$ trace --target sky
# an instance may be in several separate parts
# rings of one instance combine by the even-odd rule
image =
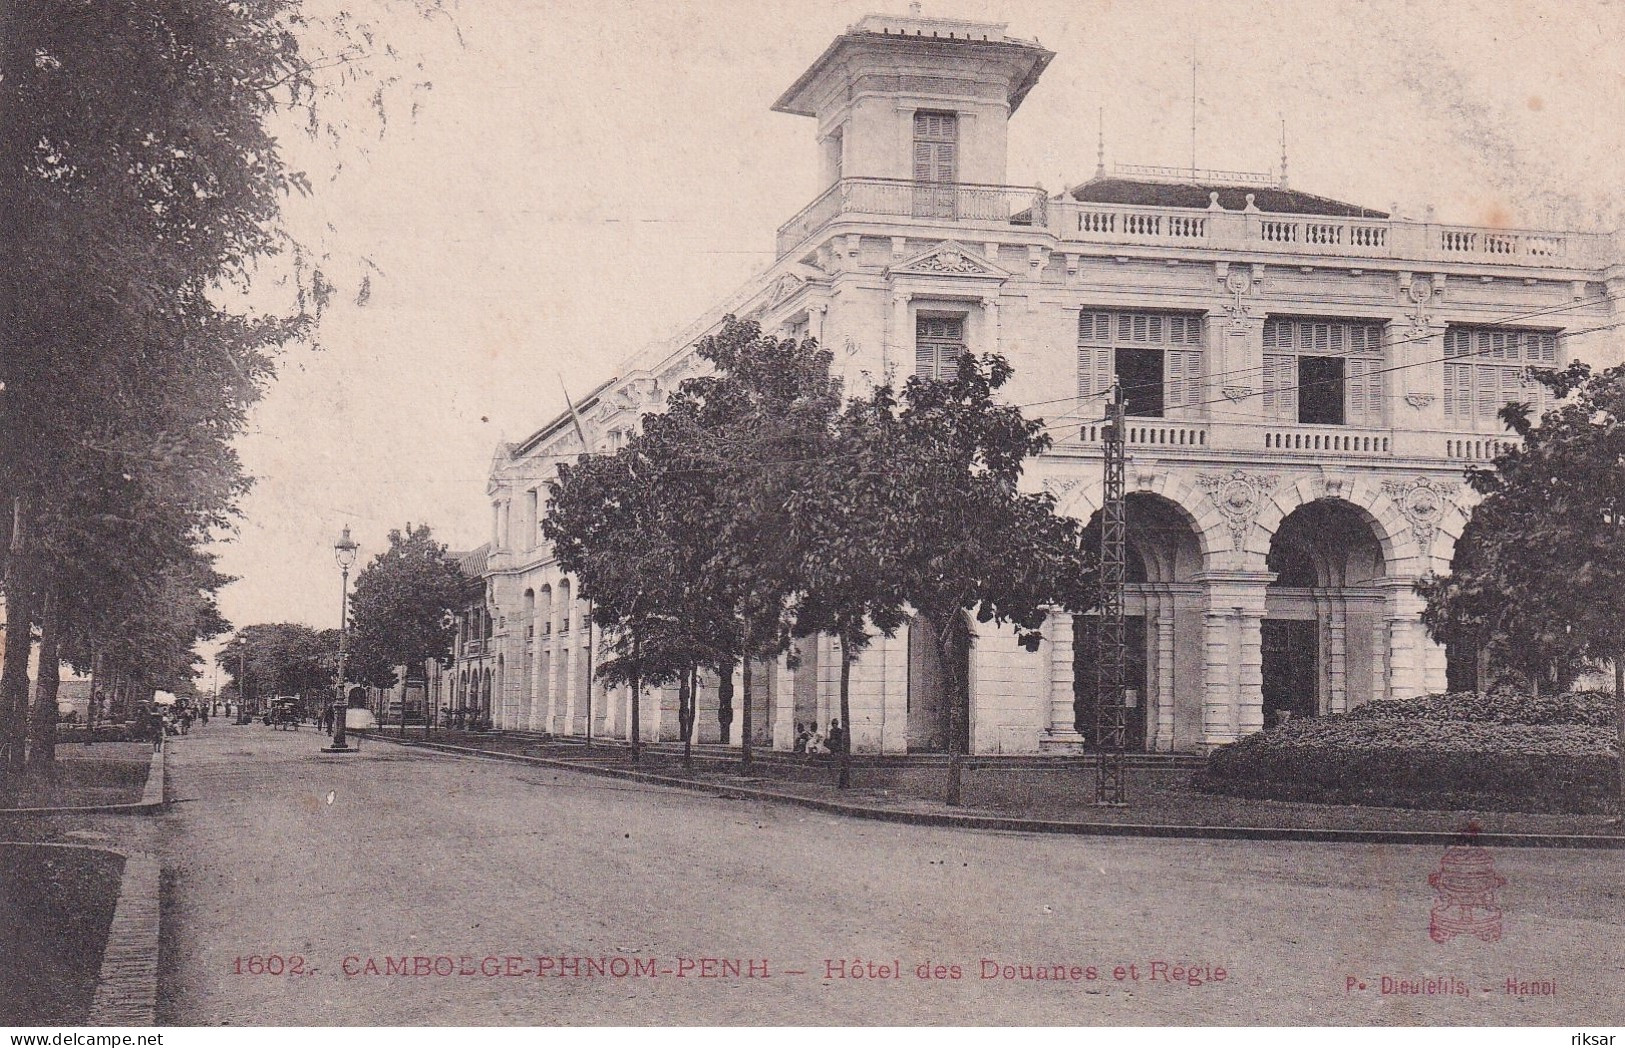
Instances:
[[[341,604],[332,544],[349,525],[366,561],[387,547],[388,530],[425,522],[453,549],[476,547],[490,528],[485,483],[497,442],[522,440],[643,346],[677,331],[771,263],[774,230],[817,194],[813,120],[770,112],[772,101],[849,25],[871,12],[903,13],[907,0],[743,0],[567,3],[562,0],[448,0],[425,16],[420,0],[356,0],[344,4],[401,58],[373,70],[384,82],[382,117],[369,103],[379,79],[344,82],[345,66],[327,72],[324,118],[349,125],[339,139],[310,140],[293,113],[279,130],[288,158],[311,174],[313,193],[287,202],[289,228],[319,254],[339,293],[320,324],[319,347],[292,346],[238,446],[254,482],[235,535],[218,547],[222,570],[238,578],[220,597],[225,616],[238,625],[287,620],[336,627]],[[1060,190],[1093,174],[1101,128],[1107,163],[1190,164],[1193,55],[1198,166],[1265,172],[1279,167],[1284,119],[1292,187],[1418,217],[1431,204],[1441,221],[1599,230],[1625,228],[1625,3],[1620,0],[1370,0],[1363,2],[1120,0],[925,0],[923,14],[997,21],[1057,54],[1011,124],[1008,182]],[[318,22],[306,46],[333,48]],[[330,0],[306,0],[318,16]]]

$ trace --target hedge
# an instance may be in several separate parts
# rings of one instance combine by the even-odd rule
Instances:
[[[1347,715],[1350,719],[1367,720],[1435,721],[1535,725],[1584,725],[1608,729],[1615,725],[1616,709],[1611,693],[1592,691],[1568,692],[1537,697],[1509,690],[1488,693],[1464,692],[1425,695],[1409,698],[1372,701],[1356,708]]]
[[[1619,781],[1613,730],[1588,725],[1479,722],[1456,719],[1399,719],[1389,716],[1351,714],[1293,721],[1267,732],[1259,732],[1213,752],[1195,785],[1210,791],[1251,797],[1401,807],[1586,813],[1613,811]]]

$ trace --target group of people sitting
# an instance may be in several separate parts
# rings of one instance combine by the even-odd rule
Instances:
[[[797,721],[794,745],[794,752],[815,755],[840,754],[845,743],[845,735],[838,719],[832,719],[827,732],[820,732],[816,722],[801,723]]]

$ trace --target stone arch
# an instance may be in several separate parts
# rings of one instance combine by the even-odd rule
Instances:
[[[1369,485],[1339,486],[1332,495],[1325,486],[1301,481],[1279,495],[1295,496],[1296,504],[1273,524],[1263,566],[1268,575],[1260,634],[1261,715],[1266,728],[1286,718],[1345,712],[1377,693],[1383,683],[1389,654],[1388,624],[1392,614],[1394,580],[1405,570],[1396,553],[1405,550],[1393,524],[1397,512]]]
[[[571,622],[574,606],[571,599],[572,591],[570,578],[561,578],[555,590],[555,602],[560,614],[560,621],[559,628],[561,632],[568,632],[571,628]]]
[[[536,633],[539,638],[551,633],[551,624],[553,601],[553,587],[549,584],[543,583],[537,595],[536,620]]]
[[[1321,476],[1303,475],[1282,479],[1265,498],[1258,512],[1244,547],[1251,569],[1264,571],[1271,544],[1282,522],[1300,507],[1322,500],[1339,502],[1351,506],[1370,528],[1380,548],[1387,574],[1391,576],[1402,574],[1407,562],[1416,556],[1415,543],[1408,537],[1409,525],[1392,501],[1373,480],[1363,477],[1347,478],[1331,485]]]
[[[1181,472],[1165,470],[1137,476],[1131,466],[1127,476],[1126,491],[1128,495],[1154,495],[1178,507],[1191,525],[1204,561],[1209,562],[1213,554],[1229,548],[1229,540],[1223,529],[1222,518],[1206,494],[1188,477]],[[1103,482],[1099,478],[1087,483],[1081,483],[1058,499],[1056,511],[1059,515],[1070,516],[1086,523],[1099,512],[1103,499]]]
[[[1129,728],[1126,744],[1132,749],[1168,750],[1193,743],[1200,728],[1203,699],[1200,665],[1192,662],[1205,647],[1202,618],[1206,608],[1202,578],[1211,561],[1212,546],[1191,509],[1149,483],[1127,493],[1129,562],[1124,599],[1124,639],[1127,645],[1124,682]],[[1101,707],[1099,688],[1100,620],[1096,613],[1071,617],[1072,726],[1086,740],[1097,738]],[[1089,523],[1090,541],[1098,542],[1098,516]],[[1172,491],[1195,492],[1188,482]]]

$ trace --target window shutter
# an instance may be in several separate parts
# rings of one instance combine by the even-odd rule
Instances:
[[[1166,383],[1166,406],[1172,408],[1195,408],[1201,404],[1202,370],[1202,354],[1187,350],[1169,350],[1165,354],[1167,376]]]
[[[1382,392],[1381,357],[1352,356],[1347,359],[1347,411],[1351,422],[1357,424],[1372,425],[1380,423],[1382,416]]]
[[[1297,416],[1296,383],[1296,355],[1265,354],[1263,372],[1263,401],[1265,413],[1284,420],[1295,420]]]
[[[1465,419],[1471,417],[1473,408],[1472,377],[1473,369],[1470,365],[1456,364],[1444,364],[1444,394],[1443,407],[1445,416]]]

